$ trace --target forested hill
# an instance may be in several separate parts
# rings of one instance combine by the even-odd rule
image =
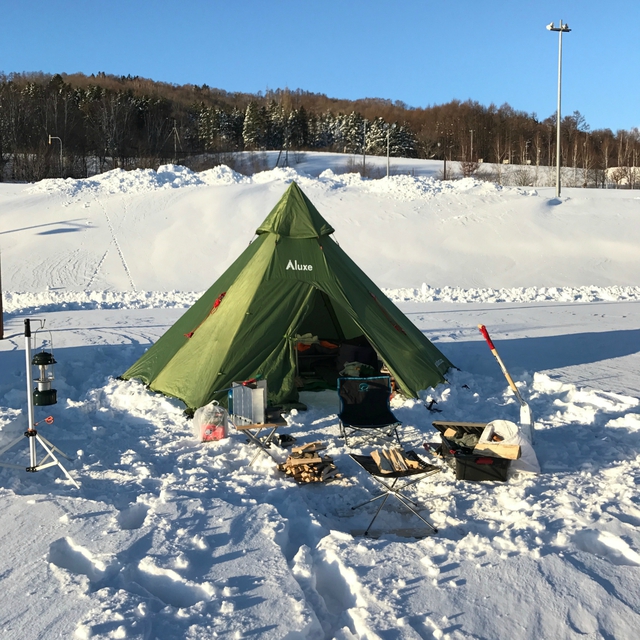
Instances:
[[[541,120],[534,114],[514,110],[508,104],[484,106],[470,100],[417,108],[375,97],[351,101],[299,90],[279,89],[256,94],[232,93],[206,86],[174,85],[131,76],[24,73],[0,75],[0,179],[33,180],[62,175],[78,177],[113,168],[155,167],[164,162],[176,161],[194,168],[205,168],[238,151],[274,149],[332,151],[399,156],[456,160],[472,164],[479,162],[554,165],[556,156],[555,115]],[[562,119],[562,164],[582,168],[594,174],[593,182],[610,167],[638,166],[640,146],[640,131],[591,130],[580,113],[576,112]]]

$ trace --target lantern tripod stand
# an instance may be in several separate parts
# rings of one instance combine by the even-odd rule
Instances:
[[[28,439],[30,464],[26,468],[26,472],[34,472],[57,465],[68,479],[79,489],[79,486],[60,461],[56,453],[70,461],[69,457],[36,430],[34,405],[45,406],[57,403],[57,395],[56,390],[51,388],[53,377],[49,372],[49,367],[55,363],[52,354],[42,350],[32,360],[31,353],[31,332],[30,319],[25,319],[25,340],[28,418],[28,427],[24,434],[9,443],[0,450],[0,456],[21,442],[24,436]],[[34,364],[40,368],[40,377],[35,380],[37,387],[33,388],[34,381],[32,371]],[[17,469],[22,469],[26,467],[16,464],[0,461],[0,466]],[[45,455],[39,461],[37,447],[38,443],[44,449]],[[49,422],[54,420],[45,419]]]

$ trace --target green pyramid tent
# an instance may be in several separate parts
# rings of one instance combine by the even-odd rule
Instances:
[[[308,333],[339,343],[364,336],[388,368],[403,392],[415,398],[418,391],[440,383],[451,363],[375,285],[330,237],[334,230],[294,182],[257,230],[257,238],[185,314],[135,363],[123,375],[124,379],[138,378],[152,389],[180,399],[190,408],[195,409],[215,399],[224,399],[224,392],[233,382],[258,377],[267,380],[270,403],[276,404],[297,401],[296,370],[296,336]]]

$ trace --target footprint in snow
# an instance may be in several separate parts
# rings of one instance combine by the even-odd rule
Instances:
[[[140,528],[144,523],[149,510],[149,506],[141,503],[137,503],[119,512],[116,518],[117,522],[121,529],[126,530],[131,530]]]
[[[164,603],[180,608],[190,607],[199,602],[210,601],[215,593],[215,588],[209,583],[198,584],[184,579],[175,571],[158,567],[149,559],[143,558],[134,571],[133,579],[146,590]]]
[[[87,576],[91,582],[96,582],[104,578],[106,574],[117,567],[108,565],[94,557],[89,550],[77,544],[70,537],[65,537],[57,540],[51,543],[49,548],[48,561],[53,564],[72,573]]]
[[[635,551],[621,538],[611,533],[591,529],[587,529],[576,533],[572,539],[577,548],[581,550],[603,558],[615,565],[621,565],[640,566],[640,555]]]

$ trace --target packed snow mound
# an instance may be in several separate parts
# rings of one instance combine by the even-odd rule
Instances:
[[[472,191],[481,195],[498,193],[504,190],[522,195],[537,195],[536,191],[529,191],[519,188],[506,187],[473,178],[445,181],[429,176],[395,175],[373,180],[363,177],[358,173],[335,174],[331,169],[327,169],[319,175],[317,180],[322,186],[334,189],[357,189],[366,193],[389,196],[395,199],[407,201],[413,200],[428,199],[441,194],[451,194]]]
[[[432,287],[424,282],[420,289],[403,288],[397,289],[384,289],[387,296],[395,302],[429,302],[478,303],[520,303],[545,301],[568,302],[635,301],[640,300],[640,286],[619,286],[603,287],[593,286],[571,287],[528,287],[491,289],[487,288]]]
[[[599,287],[595,286],[577,287],[539,287],[490,289],[486,288],[466,289],[454,287],[432,287],[424,283],[421,288],[382,289],[394,303],[412,302],[484,303],[578,302],[640,301],[640,287],[625,286]],[[191,307],[204,292],[188,291],[184,292],[174,291],[68,291],[49,290],[41,292],[3,292],[4,310],[8,313],[22,315],[34,313],[73,310],[183,308]]]
[[[444,181],[431,177],[404,175],[396,175],[374,180],[362,177],[359,173],[336,174],[328,168],[315,178],[291,168],[277,168],[257,173],[250,177],[244,176],[223,164],[202,172],[196,172],[182,165],[168,164],[159,167],[157,171],[150,169],[137,169],[129,171],[116,169],[85,179],[45,179],[28,188],[27,193],[61,193],[70,197],[79,196],[83,191],[101,195],[132,193],[142,193],[159,190],[221,185],[282,183],[287,184],[295,180],[304,188],[320,188],[326,190],[353,189],[406,201],[432,198],[439,194],[474,191],[479,194],[497,193],[504,190],[523,195],[536,195],[536,191],[529,191],[519,188],[505,187],[471,178],[449,181]]]
[[[4,312],[20,315],[28,315],[34,313],[80,310],[113,309],[148,309],[171,308],[187,308],[193,305],[204,292],[182,292],[172,291],[162,292],[140,291],[133,292],[101,291],[56,291],[51,290],[42,292],[3,292]]]
[[[204,183],[210,185],[227,185],[234,184],[249,183],[250,181],[247,177],[233,170],[225,165],[220,165],[208,170],[203,171],[200,175]]]
[[[201,173],[197,173],[188,168],[179,165],[170,164],[160,166],[157,171],[150,169],[138,169],[127,171],[120,169],[116,169],[85,179],[45,179],[36,184],[27,191],[30,193],[59,192],[71,197],[79,195],[87,191],[96,194],[141,193],[163,189],[175,189],[187,187],[216,185],[221,184],[235,184],[247,181],[245,177],[224,165],[219,166]]]

